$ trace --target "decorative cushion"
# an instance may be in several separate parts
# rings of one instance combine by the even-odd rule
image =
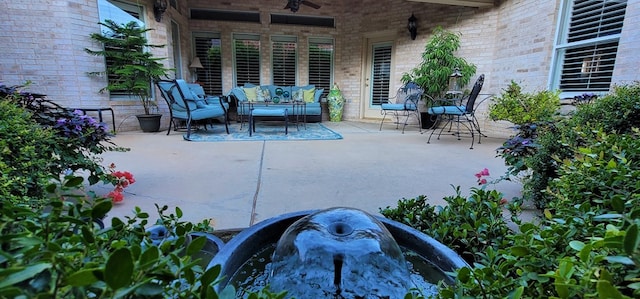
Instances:
[[[295,101],[303,101],[304,99],[304,91],[302,89],[298,89],[293,92],[292,99]]]
[[[303,98],[306,103],[312,103],[314,102],[315,88],[311,88],[313,89],[308,89],[303,91]]]
[[[260,88],[262,87],[257,87],[256,90],[257,100],[258,102],[262,102],[265,101],[264,92],[265,89]]]
[[[464,115],[466,112],[466,107],[464,106],[437,106],[429,108],[428,113],[434,115],[439,115],[443,114],[452,115]]]
[[[320,88],[321,89],[316,89],[314,97],[314,102],[320,102],[320,98],[322,95],[324,91],[324,89]]]
[[[271,97],[270,90],[268,89],[262,89],[263,99],[264,101],[268,101],[271,100],[272,96]]]
[[[243,90],[249,102],[256,102],[257,100],[257,92],[258,86],[254,86],[256,87],[244,88],[243,89]]]
[[[401,111],[405,110],[405,105],[403,104],[381,104],[381,109],[384,110],[392,110]]]

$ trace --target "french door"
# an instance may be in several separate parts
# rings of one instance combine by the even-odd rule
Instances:
[[[364,105],[363,109],[365,118],[381,118],[380,105],[386,101],[390,95],[389,91],[392,78],[394,44],[392,40],[378,39],[371,39],[368,43],[368,51],[367,64],[365,76],[365,84],[364,88],[366,101],[362,101]]]

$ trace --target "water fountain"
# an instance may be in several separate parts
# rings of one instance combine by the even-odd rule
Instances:
[[[422,280],[434,284],[441,280],[448,284],[454,281],[444,273],[468,265],[455,252],[435,240],[408,226],[382,217],[373,216],[361,210],[349,208],[333,208],[324,210],[295,212],[268,219],[242,231],[223,246],[211,261],[209,267],[220,264],[224,279],[215,287],[219,291],[230,284],[238,289],[238,297],[261,288],[268,284],[273,291],[287,291],[289,296],[300,298],[402,298],[411,288],[422,287],[416,280]],[[405,258],[413,254],[414,258]]]

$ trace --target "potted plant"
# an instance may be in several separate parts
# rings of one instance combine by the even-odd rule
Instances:
[[[152,114],[151,109],[158,106],[152,96],[152,82],[166,76],[169,69],[164,67],[159,61],[165,58],[153,57],[152,53],[145,50],[149,48],[160,48],[165,46],[150,44],[145,36],[146,32],[153,29],[143,28],[137,23],[133,21],[126,24],[119,24],[111,20],[98,23],[106,28],[103,33],[94,33],[90,35],[91,39],[102,44],[104,49],[98,50],[85,49],[86,52],[92,55],[105,57],[108,64],[105,72],[90,72],[89,75],[102,76],[106,75],[108,79],[108,85],[99,91],[122,92],[137,98],[143,106],[144,114],[136,115],[140,123],[141,129],[146,132],[155,132],[159,131],[161,114]]]
[[[402,83],[414,82],[422,88],[426,96],[423,99],[427,108],[432,105],[431,101],[435,99],[443,98],[448,88],[449,82],[449,78],[457,67],[461,75],[458,79],[459,86],[463,86],[467,84],[472,76],[476,73],[476,67],[473,63],[468,63],[464,58],[458,57],[454,54],[461,46],[460,35],[437,26],[433,31],[431,38],[427,41],[424,51],[421,56],[422,60],[419,64],[409,71],[403,74],[401,79]],[[434,124],[435,118],[431,118],[426,112],[426,109],[422,109],[422,122],[423,128],[431,128]]]

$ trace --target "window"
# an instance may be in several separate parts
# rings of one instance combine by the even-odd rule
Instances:
[[[560,88],[564,93],[579,92],[604,92],[609,91],[615,64],[618,45],[624,19],[627,1],[623,0],[568,0],[565,4],[559,32],[558,42],[555,48],[555,66],[553,77],[552,88]]]
[[[220,35],[212,33],[194,33],[193,38],[195,53],[195,57],[199,58],[203,68],[199,69],[196,69],[198,81],[202,84],[206,93],[212,95],[222,95],[222,68],[221,45]]]
[[[314,85],[318,88],[323,88],[326,95],[331,87],[333,71],[333,61],[334,47],[333,40],[329,39],[313,38],[309,38],[309,75],[308,73],[309,83]]]
[[[281,36],[277,37],[272,37],[272,84],[283,86],[296,86],[297,58],[297,41],[296,37],[288,37]]]
[[[118,1],[99,0],[98,2],[100,23],[106,20],[111,20],[120,24],[126,24],[133,21],[137,22],[140,27],[144,27],[146,25],[143,21],[143,8],[140,6]],[[131,100],[129,93],[125,91],[110,91],[110,99]],[[113,60],[107,57],[105,60],[107,70],[113,65]],[[109,81],[112,82],[118,78],[115,75],[107,72]],[[107,27],[101,26],[102,33],[104,33],[108,31]]]
[[[252,83],[250,84],[260,85],[260,35],[242,34],[234,34],[233,38],[234,52],[234,77],[236,86],[246,83]]]
[[[390,86],[392,54],[393,49],[391,44],[385,43],[373,45],[372,58],[372,65],[371,74],[372,82],[370,87],[371,89],[371,106],[378,106],[386,102],[389,97],[389,90]]]

